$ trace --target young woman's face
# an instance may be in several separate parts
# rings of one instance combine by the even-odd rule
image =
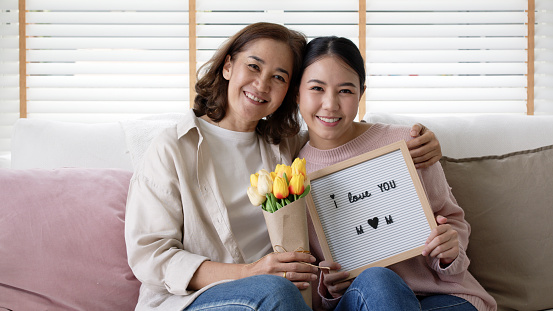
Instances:
[[[287,92],[293,72],[293,55],[291,50],[285,43],[270,39],[259,39],[249,44],[246,49],[239,53],[232,59],[228,55],[223,70],[223,77],[229,81],[228,92],[228,101],[229,105],[226,117],[219,123],[227,126],[224,127],[238,131],[253,131],[259,120],[275,111],[282,104]]]
[[[359,77],[356,72],[337,57],[325,56],[306,68],[302,77],[299,92],[299,106],[301,114],[307,125],[309,130],[310,144],[314,147],[320,149],[331,149],[342,145],[355,137],[353,123],[357,114],[359,102],[364,90],[360,85]]]

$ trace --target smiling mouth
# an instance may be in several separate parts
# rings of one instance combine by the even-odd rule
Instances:
[[[326,123],[334,123],[342,119],[340,118],[332,118],[317,116],[317,118]]]
[[[244,92],[245,96],[250,99],[256,102],[261,103],[266,103],[267,101],[263,99],[261,99],[248,92]]]

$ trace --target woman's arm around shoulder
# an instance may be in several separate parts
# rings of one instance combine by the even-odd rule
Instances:
[[[417,169],[422,168],[426,168],[437,162],[442,156],[440,144],[435,134],[430,129],[419,123],[415,124],[411,129],[410,134],[413,139],[407,141],[407,145],[414,162]]]

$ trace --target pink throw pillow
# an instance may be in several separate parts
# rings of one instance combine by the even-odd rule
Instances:
[[[0,169],[0,309],[19,310],[134,310],[138,297],[140,283],[134,276],[127,262],[124,234],[125,207],[131,172],[117,169],[64,168],[52,170],[38,169],[22,170]]]

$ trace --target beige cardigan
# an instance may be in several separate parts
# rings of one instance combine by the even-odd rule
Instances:
[[[215,177],[214,168],[208,146],[198,127],[198,120],[190,110],[182,122],[163,131],[151,144],[131,179],[127,203],[125,229],[125,235],[129,265],[138,279],[142,282],[137,310],[181,310],[188,305],[202,292],[214,284],[197,291],[187,291],[188,285],[197,268],[206,260],[228,263],[245,263],[238,245],[232,233],[226,208]],[[279,146],[269,144],[258,136],[263,167],[272,168],[281,162],[290,165],[292,160],[306,140],[306,134],[302,133],[296,137],[284,140]]]

